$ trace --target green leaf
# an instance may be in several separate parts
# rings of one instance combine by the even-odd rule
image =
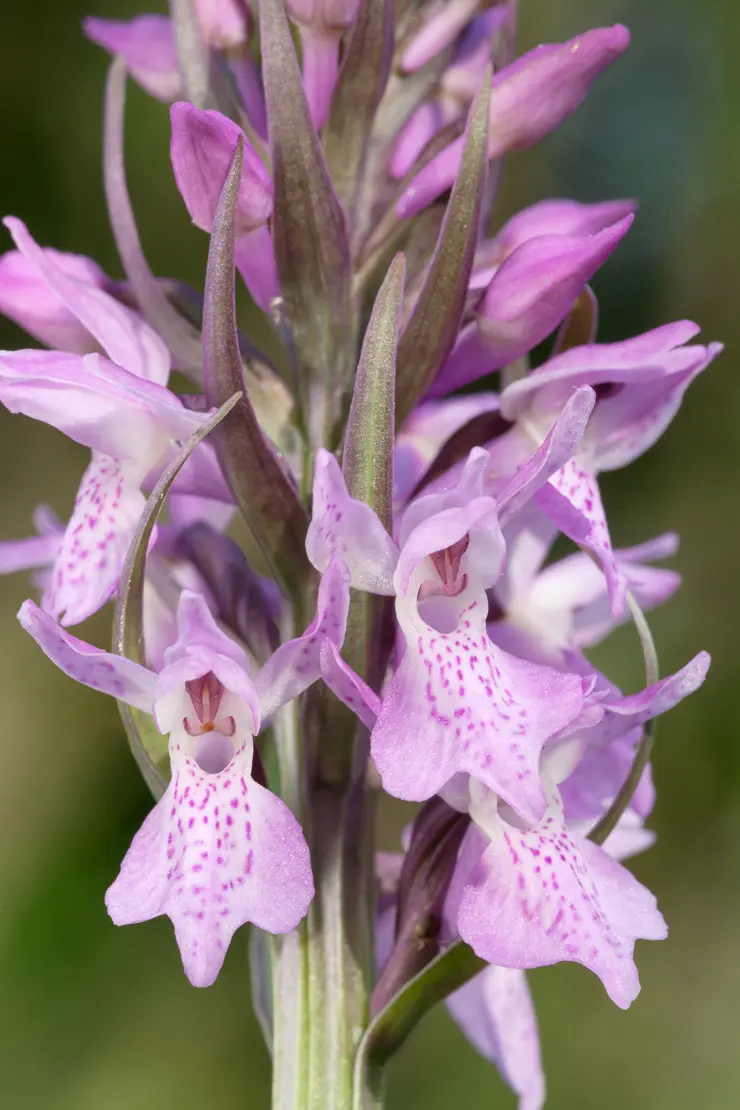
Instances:
[[[392,531],[392,506],[396,353],[404,286],[405,264],[404,256],[400,253],[394,260],[378,293],[364,339],[356,377],[343,454],[343,470],[350,495],[367,503],[377,514],[388,531]]]
[[[637,788],[650,758],[654,741],[657,720],[654,718],[644,724],[640,742],[637,748],[631,768],[620,790],[605,814],[587,836],[595,843],[601,845],[616,827],[620,819],[628,807]],[[628,591],[626,596],[628,606],[640,639],[644,659],[646,686],[652,686],[659,681],[659,667],[656,647],[646,617],[632,594]]]
[[[203,368],[204,390],[209,404],[216,406],[238,391],[241,397],[214,439],[221,465],[243,515],[271,571],[287,593],[298,589],[312,572],[305,553],[305,538],[309,519],[288,469],[261,429],[251,402],[245,391],[244,374],[237,335],[234,284],[234,263],[235,211],[243,160],[243,140],[239,140],[214,219],[209,250],[204,303],[203,336]]]
[[[481,208],[486,178],[490,89],[490,72],[470,111],[460,169],[452,191],[435,252],[417,301],[399,344],[397,370],[396,421],[399,427],[433,381],[455,341],[464,309],[478,236]]]
[[[351,226],[359,184],[365,165],[372,126],[389,77],[393,51],[394,29],[394,0],[362,0],[345,52],[341,71],[333,95],[330,115],[323,132],[323,146],[334,187]]]
[[[351,267],[345,215],[335,193],[320,144],[310,118],[295,50],[282,0],[260,0],[261,47],[274,189],[273,240],[286,320],[290,328],[298,367],[298,380],[305,393],[313,380],[326,383],[326,396],[330,403],[339,402],[352,371],[350,300]]]
[[[368,1106],[374,1106],[382,1096],[385,1067],[391,1056],[400,1048],[422,1018],[436,1005],[466,983],[488,965],[467,945],[460,940],[447,948],[405,985],[384,1009],[373,1018],[358,1048],[355,1062],[353,1110],[363,1110]]]
[[[181,451],[165,470],[150,495],[128,550],[122,571],[114,620],[113,651],[145,666],[143,626],[143,600],[146,557],[153,530],[170,488],[184,464],[201,441],[218,426],[237,403],[241,395],[235,393],[190,438]],[[155,728],[152,717],[119,701],[119,707],[132,751],[146,781],[155,797],[160,798],[167,786],[167,773],[161,768],[166,767],[167,741]]]

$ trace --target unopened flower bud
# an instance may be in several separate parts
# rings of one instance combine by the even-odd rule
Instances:
[[[431,395],[438,396],[511,363],[547,337],[566,315],[588,281],[614,250],[632,224],[633,216],[629,216],[593,235],[541,235],[526,241],[511,254],[495,273],[477,310],[476,323],[462,332],[457,344],[435,382]]]
[[[527,149],[553,131],[580,106],[597,76],[626,50],[630,36],[625,26],[617,26],[592,30],[565,43],[542,45],[522,56],[493,77],[490,109],[489,158],[496,158],[510,151]],[[397,212],[400,218],[407,218],[424,208],[453,184],[461,163],[463,139],[458,139],[438,154],[413,180],[398,203]]]
[[[239,139],[244,134],[236,124],[216,111],[201,110],[186,102],[178,102],[171,107],[172,136],[171,141],[171,159],[176,182],[193,222],[204,231],[210,232],[221,192]],[[246,234],[265,223],[272,211],[272,187],[269,174],[249,142],[245,137],[243,171],[240,185],[236,221],[236,236]]]
[[[201,32],[207,43],[214,48],[223,50],[240,46],[248,40],[250,27],[250,15],[244,0],[196,0],[196,13]]]

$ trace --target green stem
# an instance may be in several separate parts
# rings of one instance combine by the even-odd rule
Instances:
[[[273,977],[273,1071],[272,1110],[300,1110],[308,1106],[309,1078],[308,1054],[309,998],[309,966],[306,922],[285,936],[275,938]],[[300,821],[304,807],[302,776],[299,704],[296,700],[285,706],[276,717],[276,737],[282,797]]]
[[[371,877],[372,843],[368,794],[364,787],[367,735],[357,737],[357,719],[318,683],[304,696],[302,708],[296,701],[284,710],[278,744],[282,796],[302,822],[310,848],[316,894],[307,918],[299,929],[278,941],[273,977],[274,1017],[273,1110],[351,1110],[354,1057],[368,1019],[372,958],[372,915],[368,889]]]
[[[309,990],[309,1097],[305,1105],[311,1110],[351,1110],[353,1058],[367,1020],[369,984],[362,952],[362,929],[353,905],[355,884],[350,879],[347,845],[351,840],[349,833],[354,816],[348,795],[339,790],[318,786],[311,794],[311,847],[317,894],[308,916]]]

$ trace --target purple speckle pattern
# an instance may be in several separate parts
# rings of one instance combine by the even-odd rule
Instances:
[[[323,680],[328,687],[343,703],[349,707],[368,728],[372,728],[375,723],[380,706],[380,699],[368,685],[342,659],[336,645],[327,639],[321,648],[321,667]]]
[[[83,476],[71,518],[67,526],[43,599],[44,608],[67,625],[79,623],[98,610],[115,593],[126,552],[145,503],[140,487],[142,475],[138,467],[93,452],[93,457]]]
[[[500,795],[527,820],[538,820],[545,810],[545,798],[539,779],[539,757],[543,744],[577,716],[584,700],[582,679],[512,657],[492,644],[486,629],[487,601],[484,591],[470,588],[460,595],[461,608],[456,630],[442,634],[424,623],[415,604],[409,612],[412,619],[402,622],[406,645],[405,656],[389,682],[372,736],[372,755],[387,791],[397,797],[418,802],[436,794],[455,772],[467,772]]]
[[[613,551],[604,509],[596,477],[585,468],[576,457],[564,465],[550,480],[551,484],[570,504],[581,519],[585,532],[570,537],[595,554],[603,569],[607,582],[612,610],[616,617],[624,613],[626,585]],[[572,532],[567,520],[559,519],[555,521],[567,535]]]
[[[664,939],[667,929],[652,894],[601,848],[567,830],[559,794],[554,790],[544,819],[528,831],[520,831],[499,818],[488,846],[465,882],[456,919],[460,935],[483,959],[511,968],[530,968],[562,961],[577,961],[597,973],[614,1003],[625,1009],[639,993],[639,980],[633,957],[635,939]]]
[[[169,744],[173,778],[164,796],[147,818],[124,859],[119,876],[107,891],[106,904],[115,924],[130,924],[165,914],[172,919],[186,974],[194,986],[209,986],[216,978],[235,930],[247,920],[274,934],[292,930],[305,914],[314,892],[308,849],[298,822],[284,803],[250,778],[251,742],[240,749],[225,769],[215,774],[205,773],[185,750],[188,737],[173,735]]]

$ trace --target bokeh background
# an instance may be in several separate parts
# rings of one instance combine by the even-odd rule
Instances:
[[[727,352],[691,390],[687,403],[662,442],[629,470],[603,478],[614,536],[622,546],[674,528],[683,536],[677,566],[685,577],[684,591],[653,619],[664,672],[676,669],[701,647],[715,659],[706,687],[661,724],[656,756],[658,845],[634,866],[639,877],[656,891],[672,931],[667,943],[637,946],[644,992],[627,1014],[611,1006],[596,978],[572,964],[533,973],[552,1109],[737,1110],[740,1100],[740,674],[738,566],[740,551],[740,4],[721,0],[522,0],[521,47],[566,38],[590,26],[623,21],[633,29],[633,49],[600,83],[585,107],[537,150],[509,161],[499,217],[545,196],[568,195],[586,201],[626,195],[640,198],[635,228],[595,282],[602,299],[602,340],[617,339],[686,315],[701,322],[705,340],[722,339]],[[216,986],[196,992],[185,981],[166,919],[119,931],[107,920],[102,896],[150,802],[126,746],[113,703],[62,678],[18,627],[13,616],[30,587],[17,576],[0,581],[0,651],[0,1102],[13,1110],[196,1110],[261,1110],[269,1105],[268,1060],[249,1007],[245,936],[239,934]],[[100,166],[101,96],[107,59],[79,33],[89,0],[37,0],[5,7],[0,32],[0,210],[22,216],[41,243],[94,256],[113,276],[120,274],[104,211]],[[132,89],[128,121],[130,182],[152,268],[202,285],[206,238],[190,227],[169,173],[167,110]],[[512,1107],[512,1096],[441,1012],[427,1020],[391,1072],[390,1110]],[[68,513],[86,453],[51,430],[0,411],[1,537],[26,536],[32,507],[43,500]],[[597,659],[628,690],[640,682],[639,658],[630,630],[622,630]],[[135,0],[97,0],[94,14],[124,18],[139,11]],[[26,346],[23,334],[0,320],[0,347]],[[106,643],[107,614],[85,631]],[[400,818],[397,812],[387,820],[387,847]]]

